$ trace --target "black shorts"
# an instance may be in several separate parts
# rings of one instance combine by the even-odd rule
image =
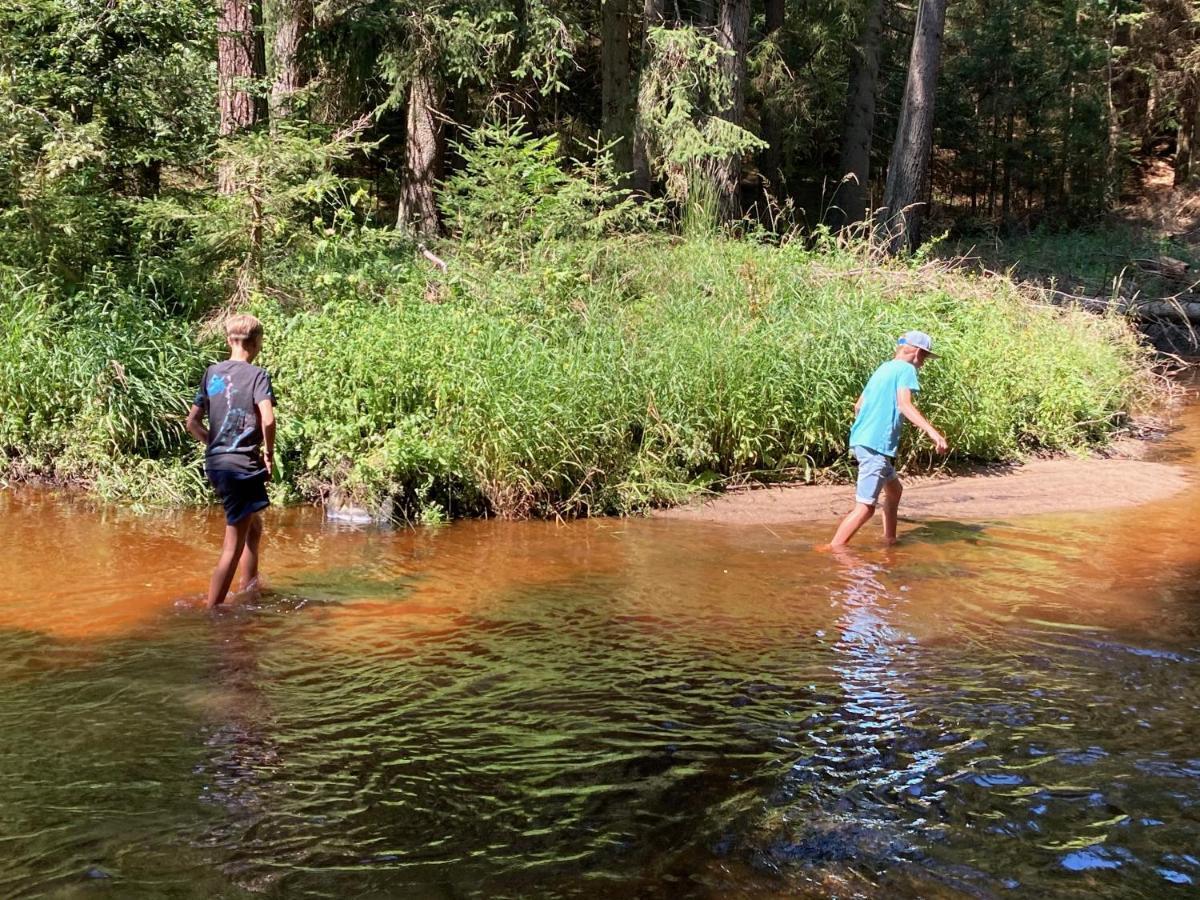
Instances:
[[[269,503],[266,488],[266,472],[247,474],[224,470],[207,470],[207,476],[217,495],[223,503],[226,520],[229,525],[234,525],[246,517],[267,507]]]

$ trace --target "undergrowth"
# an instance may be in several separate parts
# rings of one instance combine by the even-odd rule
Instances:
[[[318,500],[332,493],[409,519],[481,514],[508,516],[622,513],[678,501],[699,490],[748,479],[815,478],[843,464],[853,402],[873,367],[891,355],[896,335],[913,327],[932,333],[942,356],[923,369],[920,404],[962,459],[999,460],[1039,448],[1068,449],[1103,440],[1146,388],[1144,351],[1123,320],[1031,305],[995,278],[985,284],[932,263],[875,265],[852,253],[720,238],[629,237],[525,242],[517,263],[499,253],[439,250],[450,266],[443,274],[403,250],[322,243],[297,255],[271,276],[276,289],[251,304],[267,327],[262,363],[271,370],[279,400],[280,496]],[[199,310],[156,302],[151,292],[99,281],[63,302],[36,281],[9,271],[0,277],[0,462],[10,477],[36,475],[85,481],[106,495],[148,502],[186,502],[205,497],[197,448],[186,441],[180,424],[196,382],[220,346],[200,338]],[[927,446],[909,436],[900,454],[910,468],[934,464]]]

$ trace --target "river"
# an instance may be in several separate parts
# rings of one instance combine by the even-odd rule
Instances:
[[[559,896],[725,897],[1196,896],[1200,882],[1200,482],[1179,496],[1133,509],[979,522],[933,521],[908,526],[901,546],[838,558],[812,551],[829,526],[724,526],[660,520],[596,520],[569,524],[472,522],[412,531],[332,527],[306,508],[270,512],[264,566],[273,590],[214,617],[197,608],[223,525],[215,510],[139,515],[62,493],[23,489],[0,492],[0,896],[228,897]],[[1192,404],[1155,455],[1194,468],[1200,460],[1200,406]]]

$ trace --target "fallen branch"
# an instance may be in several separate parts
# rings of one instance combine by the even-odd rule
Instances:
[[[448,264],[443,260],[431,251],[423,244],[418,244],[418,250],[421,255],[441,271],[445,273],[448,269]]]

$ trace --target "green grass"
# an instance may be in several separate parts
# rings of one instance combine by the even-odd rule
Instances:
[[[1120,286],[1126,294],[1138,291],[1145,299],[1169,295],[1180,290],[1184,285],[1163,279],[1138,267],[1135,260],[1153,260],[1164,255],[1189,263],[1194,271],[1200,263],[1194,249],[1181,241],[1167,238],[1134,224],[1116,223],[1091,228],[1059,232],[1041,231],[997,241],[972,242],[963,238],[946,247],[949,252],[979,257],[992,269],[1007,270],[1014,267],[1017,277],[1033,279],[1070,294],[1105,298],[1114,296]]]
[[[315,498],[333,490],[373,506],[390,499],[408,517],[570,515],[621,512],[675,502],[698,490],[747,478],[813,477],[844,460],[852,403],[873,368],[892,354],[896,334],[914,327],[932,333],[943,356],[923,370],[921,406],[963,458],[997,461],[1034,448],[1071,448],[1102,440],[1145,388],[1146,355],[1123,321],[1028,305],[1014,290],[925,267],[872,267],[859,258],[716,239],[629,239],[545,244],[514,267],[443,249],[449,274],[382,253],[297,260],[277,276],[281,291],[255,303],[267,329],[262,363],[272,371],[279,400],[282,487],[293,497]],[[211,347],[196,342],[197,323],[136,297],[97,289],[65,305],[10,277],[0,295],[5,330],[0,336],[0,448],[9,471],[85,478],[110,495],[171,502],[204,496],[179,423]],[[933,462],[926,445],[910,441],[901,447],[904,464],[920,468]]]

